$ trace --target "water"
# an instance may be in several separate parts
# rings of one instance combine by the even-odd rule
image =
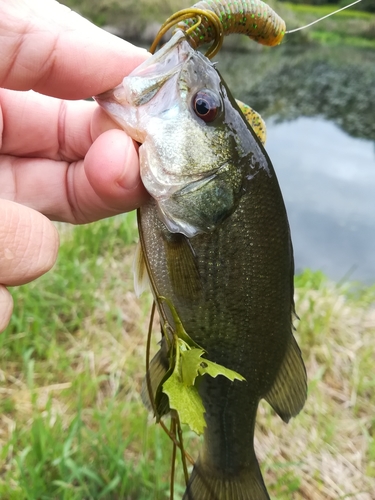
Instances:
[[[291,227],[297,271],[307,267],[321,270],[334,280],[349,279],[375,284],[375,55],[367,51],[351,49],[299,49],[287,50],[270,49],[258,54],[220,54],[219,67],[234,95],[257,109],[266,119],[268,133],[266,147],[277,173],[287,208]]]
[[[310,118],[302,117],[293,121],[279,124],[271,123],[268,128],[268,153],[273,160],[288,211],[294,245],[297,270],[307,267],[321,270],[334,279],[339,280],[346,276],[366,282],[375,282],[375,153],[374,142],[351,137],[330,121],[320,118]]]

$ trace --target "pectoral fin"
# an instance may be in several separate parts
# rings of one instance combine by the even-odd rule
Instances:
[[[167,257],[168,271],[173,290],[177,296],[184,298],[194,298],[201,289],[201,282],[195,254],[187,238],[183,235],[179,233],[163,233],[163,240],[165,245],[165,249]]]
[[[285,422],[289,422],[290,418],[298,414],[303,407],[306,400],[307,392],[307,380],[305,367],[302,359],[301,352],[293,335],[291,334],[288,348],[274,384],[265,397],[265,399]]]

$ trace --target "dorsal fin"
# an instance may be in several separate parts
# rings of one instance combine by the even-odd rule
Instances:
[[[254,110],[248,105],[242,102],[243,101],[235,100],[238,106],[255,133],[262,144],[264,145],[266,141],[266,126],[264,121],[259,113]]]
[[[298,414],[303,407],[307,396],[307,381],[306,370],[302,359],[301,352],[293,335],[291,333],[289,344],[282,364],[275,381],[272,387],[264,398],[273,408],[284,421],[288,422],[290,418]]]

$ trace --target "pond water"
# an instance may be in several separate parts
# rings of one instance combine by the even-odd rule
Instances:
[[[261,51],[254,54],[237,54],[222,52],[218,58],[218,67],[234,95],[259,111],[266,120],[268,133],[266,147],[275,168],[285,200],[291,227],[297,271],[307,267],[323,271],[331,278],[338,281],[343,279],[358,280],[370,284],[375,283],[375,54],[364,50],[281,47]]]
[[[338,128],[335,124],[321,118],[310,118],[302,117],[292,121],[279,124],[271,123],[268,128],[268,141],[267,150],[274,163],[287,207],[294,245],[296,266],[297,270],[307,267],[321,270],[334,279],[339,280],[347,277],[368,282],[375,282],[375,153],[374,142],[352,137]]]

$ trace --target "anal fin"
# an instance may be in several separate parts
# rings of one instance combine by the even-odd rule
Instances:
[[[167,372],[169,367],[169,362],[167,352],[168,349],[166,339],[163,337],[161,341],[161,347],[150,362],[148,373],[147,373],[142,385],[141,395],[142,401],[146,408],[151,411],[155,408],[150,399],[152,397],[153,401],[155,401],[156,393],[159,386]],[[158,411],[160,412],[160,416],[169,412],[168,398],[165,395],[165,402],[162,395],[163,400],[159,406]],[[147,378],[149,378],[149,383],[148,385]]]
[[[293,335],[291,333],[289,344],[282,364],[277,375],[275,382],[264,398],[273,408],[276,412],[285,422],[289,421],[291,417],[296,416],[302,409],[306,400],[307,394],[307,381],[306,370],[304,365],[299,347]]]

